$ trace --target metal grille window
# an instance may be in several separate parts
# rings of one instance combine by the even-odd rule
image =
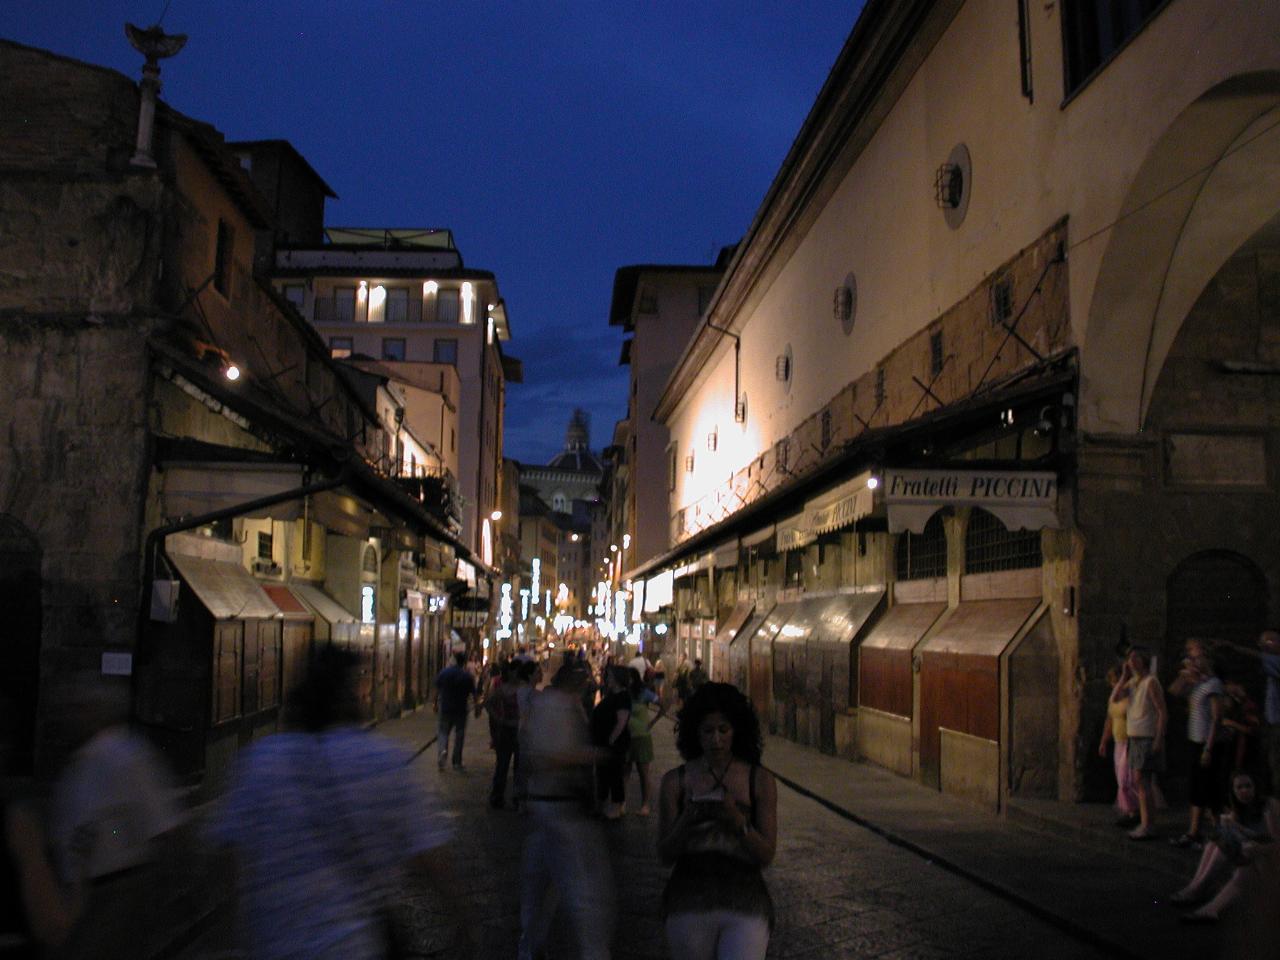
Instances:
[[[984,573],[1037,567],[1042,564],[1040,532],[1035,530],[1009,531],[993,514],[976,508],[970,517],[965,537],[965,573]]]
[[[1009,278],[1005,277],[996,281],[991,287],[990,316],[993,325],[1003,325],[1013,318],[1013,296],[1012,283]]]
[[[821,415],[820,422],[820,444],[823,450],[827,449],[830,446],[832,437],[832,419],[830,410],[824,410]]]
[[[930,371],[932,377],[938,377],[942,370],[945,358],[944,353],[943,334],[940,330],[933,332],[930,336]]]
[[[947,549],[945,528],[941,514],[934,514],[926,524],[922,533],[916,534],[908,531],[900,535],[897,543],[895,563],[897,580],[901,581],[938,578],[947,575]]]

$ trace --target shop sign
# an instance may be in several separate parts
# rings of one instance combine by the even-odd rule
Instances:
[[[906,530],[921,532],[930,516],[942,506],[978,506],[997,516],[1009,529],[1036,529],[1059,526],[1057,515],[1058,478],[1055,473],[987,470],[887,470],[884,479],[884,499],[888,509],[890,532]]]

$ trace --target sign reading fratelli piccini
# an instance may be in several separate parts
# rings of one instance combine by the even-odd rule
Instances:
[[[912,530],[919,533],[931,515],[942,506],[973,506],[982,507],[1000,518],[1009,529],[1038,529],[1042,527],[1057,527],[1058,478],[1055,473],[982,470],[887,470],[884,476],[883,497],[889,513],[890,531]]]

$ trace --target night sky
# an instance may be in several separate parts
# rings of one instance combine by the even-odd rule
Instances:
[[[592,416],[592,447],[603,447],[626,408],[626,368],[617,365],[622,334],[607,323],[614,271],[631,263],[711,263],[719,248],[742,237],[856,18],[861,0],[702,0],[537,2],[270,0],[170,0],[162,26],[191,38],[182,53],[162,65],[163,98],[175,108],[218,127],[230,140],[289,139],[340,196],[326,207],[328,225],[451,228],[468,267],[494,270],[512,322],[508,352],[524,361],[525,383],[509,388],[506,453],[525,462],[544,463],[561,447],[570,411],[580,405]],[[138,76],[142,60],[123,37],[124,22],[148,26],[165,12],[165,0],[0,0],[0,36]]]

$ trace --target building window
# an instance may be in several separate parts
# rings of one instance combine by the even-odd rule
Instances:
[[[885,371],[883,367],[876,369],[874,389],[874,395],[875,403],[877,408],[884,404],[886,396]]]
[[[974,508],[965,535],[965,573],[983,573],[1037,567],[1041,565],[1041,538],[1038,530],[1009,531],[992,513]]]
[[[441,288],[437,294],[437,322],[444,324],[457,324],[459,320],[459,313],[460,295],[458,290],[454,288]]]
[[[401,361],[405,360],[406,340],[403,338],[383,338],[382,343],[382,360]]]
[[[830,446],[832,438],[832,416],[830,410],[823,410],[820,419],[820,446],[824,451]]]
[[[408,319],[408,288],[390,288],[386,290],[385,320],[389,323],[405,323]]]
[[[895,564],[897,580],[902,581],[939,578],[945,576],[947,571],[947,548],[944,523],[941,513],[935,513],[926,524],[922,533],[905,532],[899,536],[896,548]]]
[[[301,312],[303,308],[305,299],[305,285],[300,283],[292,283],[283,285],[282,292],[285,298]]]
[[[233,256],[233,246],[234,236],[231,227],[224,221],[220,219],[217,226],[215,253],[215,260],[213,274],[213,287],[226,298],[230,300],[231,275]]]
[[[930,369],[931,377],[936,378],[941,374],[945,360],[942,330],[937,330],[930,335]]]
[[[353,352],[353,338],[347,337],[329,337],[330,354],[334,358],[346,358],[351,356]]]
[[[273,557],[273,533],[260,531],[257,535],[257,558],[261,560],[271,561]]]
[[[336,287],[333,293],[334,313],[335,321],[346,323],[355,322],[356,287],[350,287]]]
[[[1086,83],[1090,77],[1133,38],[1169,0],[1064,0],[1062,5],[1065,61],[1065,92],[1069,96]]]
[[[457,339],[436,339],[433,345],[433,356],[434,362],[451,364],[456,365],[457,361],[458,343]]]
[[[667,447],[667,486],[668,492],[672,492],[676,489],[677,473],[677,450],[674,444]]]
[[[777,442],[775,456],[778,471],[785,474],[788,470],[789,466],[789,438],[783,438]]]

